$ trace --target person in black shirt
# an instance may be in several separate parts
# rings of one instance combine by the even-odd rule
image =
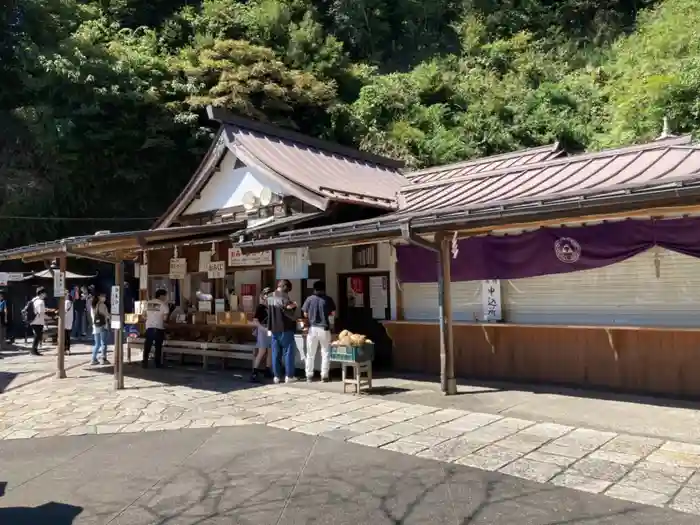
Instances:
[[[288,294],[292,287],[291,282],[285,278],[278,282],[277,290],[268,297],[267,305],[268,309],[268,318],[267,322],[268,334],[272,339],[272,363],[275,383],[280,383],[282,376],[281,362],[283,357],[286,376],[285,383],[295,382],[295,355],[296,347],[294,335],[296,331],[296,314],[297,304],[290,299]]]
[[[251,377],[251,381],[255,382],[259,381],[259,374],[263,374],[267,366],[261,367],[261,363],[266,362],[268,351],[271,347],[271,338],[268,334],[267,326],[268,318],[268,310],[267,303],[268,297],[271,291],[271,287],[265,287],[262,291],[259,299],[259,303],[254,314],[254,321],[256,325],[255,331],[256,333],[256,348],[254,354],[253,368]]]
[[[309,328],[307,340],[306,371],[307,383],[313,380],[316,351],[320,345],[322,357],[321,364],[321,379],[326,383],[329,379],[331,335],[330,316],[335,315],[336,306],[332,298],[326,295],[324,281],[318,281],[313,285],[314,293],[306,299],[302,307],[302,311],[308,320]]]

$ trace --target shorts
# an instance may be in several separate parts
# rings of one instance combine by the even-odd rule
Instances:
[[[261,349],[267,349],[271,348],[271,338],[268,334],[266,329],[263,327],[258,327],[256,330],[256,348]]]

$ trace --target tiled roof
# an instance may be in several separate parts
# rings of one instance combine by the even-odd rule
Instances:
[[[469,175],[546,161],[564,155],[565,151],[560,148],[558,143],[549,145],[475,159],[447,165],[432,167],[404,174],[413,183],[419,183],[439,181]]]
[[[402,162],[357,150],[297,133],[293,131],[238,117],[217,108],[208,107],[209,118],[221,124],[215,139],[201,164],[182,192],[152,228],[165,228],[172,224],[205,186],[217,168],[226,151],[231,150],[244,164],[256,166],[279,180],[280,185],[296,196],[321,209],[325,209],[329,201],[341,201],[394,210],[398,207],[398,190],[409,181],[401,174]]]
[[[526,164],[429,182],[413,184],[403,187],[400,196],[400,213],[427,211],[435,209],[470,207],[493,202],[509,202],[524,199],[550,198],[562,194],[569,194],[596,189],[612,189],[618,186],[656,182],[691,174],[700,170],[700,148],[690,145],[690,137],[679,137],[643,145],[572,156],[531,164]]]
[[[287,133],[283,136],[266,133],[236,124],[226,123],[226,131],[228,142],[242,148],[259,162],[277,174],[291,182],[332,200],[344,201],[393,209],[397,208],[397,197],[400,187],[408,182],[399,169],[400,164],[392,160],[370,155],[357,151],[343,148],[341,153],[337,144],[331,149],[319,143],[311,142],[305,137],[292,135]]]

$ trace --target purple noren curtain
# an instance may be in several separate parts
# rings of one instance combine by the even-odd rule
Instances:
[[[543,228],[539,230],[511,236],[492,236],[472,237],[460,241],[458,258],[452,261],[452,281],[495,279],[513,279],[571,272],[602,267],[619,262],[638,254],[656,245],[694,257],[700,257],[700,217],[662,220],[629,220],[578,227]],[[415,246],[399,246],[397,250],[399,277],[402,282],[437,282],[437,254]]]

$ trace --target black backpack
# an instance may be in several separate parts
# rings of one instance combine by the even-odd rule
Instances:
[[[21,312],[23,321],[26,324],[30,324],[36,317],[36,313],[34,307],[34,299],[30,299]]]

